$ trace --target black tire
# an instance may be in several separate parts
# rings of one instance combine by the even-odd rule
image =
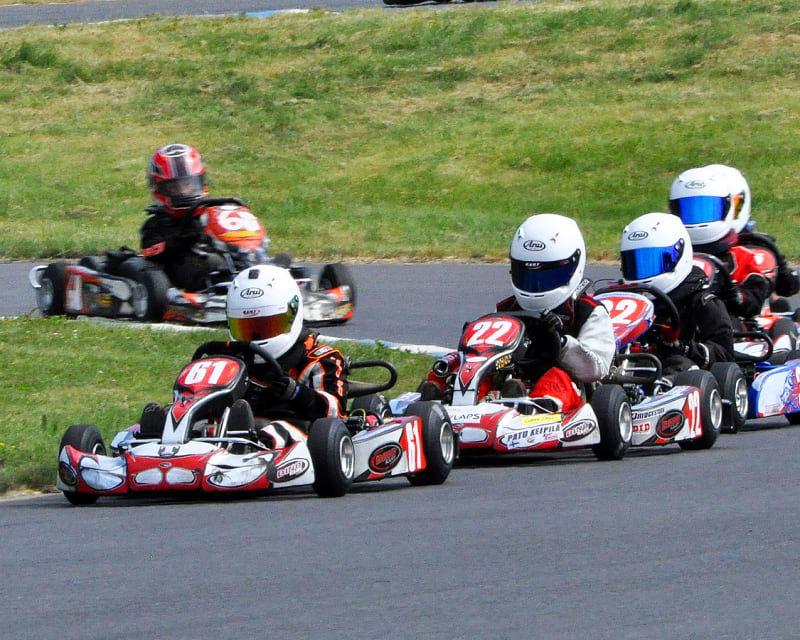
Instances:
[[[621,460],[630,446],[632,437],[632,425],[630,404],[624,391],[621,386],[610,384],[598,386],[593,392],[591,404],[597,418],[601,439],[600,443],[592,446],[592,450],[597,458],[604,461],[613,460]]]
[[[96,271],[101,272],[105,271],[105,267],[107,262],[106,258],[102,256],[96,256],[85,256],[79,260],[78,265]]]
[[[59,456],[61,451],[66,445],[70,445],[80,451],[87,453],[93,453],[102,455],[106,455],[106,448],[102,436],[95,425],[87,424],[76,424],[69,427],[62,438],[59,448]],[[98,500],[98,495],[73,492],[64,492],[64,495],[69,502],[74,505],[86,505],[93,504]]]
[[[157,265],[137,256],[126,260],[120,267],[119,272],[120,276],[131,279],[143,286],[146,294],[146,299],[141,307],[136,309],[136,317],[141,320],[148,321],[159,321],[163,319],[167,304],[167,293],[170,286],[169,279],[161,268]]]
[[[688,385],[697,387],[700,391],[700,410],[702,429],[702,434],[699,438],[692,440],[684,440],[679,442],[680,447],[687,450],[700,450],[712,448],[718,438],[723,420],[722,399],[719,387],[716,379],[710,371],[698,370],[690,370],[678,374],[675,381],[676,386]]]
[[[774,344],[780,336],[789,336],[792,343],[791,345],[790,350],[795,350],[798,345],[798,333],[797,326],[793,320],[785,317],[781,317],[775,321],[775,322],[768,333]]]
[[[342,263],[326,264],[320,273],[318,280],[318,289],[325,290],[331,289],[342,286],[349,286],[351,293],[351,303],[355,308],[356,298],[356,289],[354,280],[348,267]]]
[[[347,493],[352,483],[354,476],[355,453],[351,437],[343,421],[337,418],[324,418],[314,421],[311,425],[307,442],[315,473],[314,491],[321,497],[340,497]]]
[[[151,402],[144,407],[139,420],[139,437],[144,438],[161,438],[166,419],[166,411],[159,403]]]
[[[365,396],[354,398],[351,405],[350,410],[351,415],[358,411],[362,410],[367,414],[375,414],[382,420],[390,414],[390,408],[386,397],[380,393],[373,393]]]
[[[37,305],[43,315],[47,316],[64,315],[64,306],[66,282],[66,263],[60,262],[56,262],[48,265],[44,270],[39,280],[40,287],[36,291]]]
[[[440,403],[427,401],[417,401],[406,408],[404,415],[409,416],[418,416],[422,421],[422,447],[426,462],[426,468],[419,472],[408,476],[409,483],[416,486],[442,484],[447,478],[453,466],[456,455],[457,442],[448,414]]]
[[[727,406],[723,403],[723,410],[721,431],[727,433],[738,433],[744,425],[748,417],[749,403],[749,394],[746,379],[738,364],[726,362],[714,363],[710,370],[717,382],[722,399],[728,402]]]

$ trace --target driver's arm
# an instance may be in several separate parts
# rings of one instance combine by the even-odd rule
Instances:
[[[616,343],[611,319],[605,307],[601,304],[597,304],[585,322],[579,329],[577,337],[565,335],[565,341],[557,361],[559,365],[575,380],[581,382],[595,382],[607,375],[616,350]]]

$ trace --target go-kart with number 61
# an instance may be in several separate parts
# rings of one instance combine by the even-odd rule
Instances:
[[[236,198],[206,198],[195,203],[184,218],[187,222],[198,216],[204,229],[205,241],[194,250],[218,255],[225,264],[224,268],[209,273],[203,290],[191,292],[172,286],[167,275],[159,265],[127,248],[82,258],[77,264],[58,262],[35,266],[29,273],[30,284],[35,290],[38,309],[45,315],[85,315],[112,318],[128,318],[145,321],[169,321],[205,324],[224,323],[226,293],[229,282],[244,268],[260,264],[273,264],[288,269],[298,284],[303,297],[304,319],[308,325],[342,324],[352,317],[356,299],[355,283],[349,269],[341,263],[327,264],[314,277],[307,267],[293,264],[291,255],[282,252],[269,259],[267,252],[269,241],[265,228],[244,202]]]
[[[59,454],[57,486],[72,505],[94,504],[99,497],[192,491],[209,493],[264,492],[291,487],[311,486],[320,497],[344,496],[351,484],[405,475],[412,484],[440,484],[448,478],[456,453],[457,441],[450,420],[441,405],[431,402],[416,402],[401,417],[387,418],[376,411],[375,395],[395,385],[397,374],[392,364],[381,360],[348,363],[349,371],[378,366],[389,373],[389,381],[374,384],[350,379],[348,396],[356,400],[348,418],[320,418],[307,425],[287,417],[254,416],[244,396],[248,386],[248,371],[257,356],[270,366],[276,379],[283,375],[280,366],[268,352],[254,342],[211,342],[201,345],[177,377],[173,390],[173,402],[161,423],[144,420],[116,434],[108,450],[97,427],[82,423],[70,426],[62,438]],[[265,430],[276,437],[266,443],[259,433]]]
[[[591,448],[599,460],[622,459],[631,441],[631,406],[621,387],[614,384],[598,386],[591,390],[591,402],[585,402],[575,410],[563,413],[553,409],[546,398],[532,398],[521,394],[518,354],[527,344],[526,322],[537,322],[528,315],[516,312],[488,314],[466,325],[455,354],[434,364],[435,372],[445,378],[446,389],[443,402],[458,437],[460,452],[466,456],[473,454],[536,452],[585,448]],[[420,392],[405,393],[391,402],[393,413],[399,413],[409,403],[421,398]]]

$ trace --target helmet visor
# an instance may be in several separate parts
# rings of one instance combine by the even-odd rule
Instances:
[[[693,196],[670,200],[670,211],[675,215],[679,216],[685,225],[708,223],[720,221],[725,217],[726,205],[727,198],[716,196]]]
[[[297,314],[297,309],[288,308],[284,313],[274,315],[240,318],[228,317],[228,323],[231,336],[235,340],[248,342],[253,341],[268,340],[290,331]]]
[[[156,182],[155,189],[157,193],[170,199],[178,199],[200,195],[202,195],[204,188],[204,175],[194,175]]]
[[[674,271],[684,251],[684,240],[680,239],[677,243],[668,247],[647,247],[621,251],[621,266],[624,279],[629,280],[642,280],[654,277],[661,274]]]
[[[546,262],[524,261],[511,258],[511,277],[513,285],[519,290],[529,293],[547,292],[566,285],[575,273],[580,262],[581,250],[577,249],[573,255],[565,259]]]

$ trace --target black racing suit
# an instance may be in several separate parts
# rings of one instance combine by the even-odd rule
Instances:
[[[225,261],[220,255],[203,251],[200,246],[206,241],[206,235],[197,216],[178,218],[169,215],[163,207],[154,205],[147,208],[148,217],[140,231],[140,242],[142,254],[149,260],[161,265],[173,286],[188,291],[199,291],[209,286],[212,273],[225,268]]]
[[[343,417],[348,389],[345,358],[340,351],[317,341],[317,335],[304,328],[294,346],[277,360],[286,376],[281,380],[271,380],[263,374],[267,371],[267,365],[257,363],[251,368],[250,375],[251,386],[246,397],[252,408],[255,416],[262,416],[277,419],[308,421],[323,417]],[[290,377],[294,382],[287,389]]]
[[[706,288],[707,279],[701,268],[694,266],[683,282],[667,294],[674,304],[680,316],[681,326],[677,339],[655,324],[648,332],[648,337],[651,338],[655,353],[661,359],[665,374],[669,374],[690,369],[695,366],[706,369],[716,362],[730,362],[734,360],[733,345],[733,326],[725,304]],[[656,300],[656,319],[668,317],[660,306],[664,305]]]

